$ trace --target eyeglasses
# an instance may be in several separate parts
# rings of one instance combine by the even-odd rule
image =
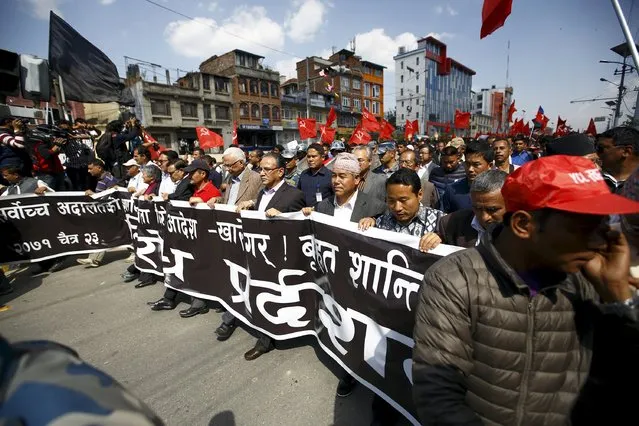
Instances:
[[[278,170],[282,168],[275,167],[277,168],[269,168],[263,167],[261,168],[262,169],[260,170],[265,172],[265,174],[267,174],[274,170]]]
[[[223,167],[229,169],[231,168],[236,164],[242,160],[238,160],[233,163],[229,165],[225,164],[223,164]]]

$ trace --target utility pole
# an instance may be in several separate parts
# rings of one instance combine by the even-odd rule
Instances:
[[[621,77],[616,104],[615,113],[613,123],[613,127],[617,127],[619,118],[621,114],[621,105],[624,92],[624,84],[626,69],[626,57],[623,57],[623,63],[621,73]]]

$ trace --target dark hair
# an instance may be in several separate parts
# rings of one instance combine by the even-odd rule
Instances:
[[[109,132],[119,132],[121,131],[124,124],[120,121],[118,120],[114,120],[110,122],[107,125],[105,130]]]
[[[170,162],[177,160],[179,157],[178,153],[176,151],[172,150],[165,150],[161,152],[160,155],[165,155],[169,161]]]
[[[71,123],[68,120],[62,119],[60,121],[59,119],[58,125],[68,125]]]
[[[482,141],[470,141],[466,146],[465,155],[467,159],[469,155],[477,154],[481,155],[486,162],[490,164],[494,161],[494,151],[488,142]]]
[[[253,151],[259,159],[262,159],[264,155],[264,152],[260,149],[255,149]]]
[[[425,143],[425,144],[420,145],[417,150],[417,152],[418,152],[425,148],[429,150],[429,153],[432,153],[433,149],[432,148],[429,144]]]
[[[262,157],[263,159],[267,158],[271,158],[275,160],[277,169],[278,168],[286,168],[286,164],[289,161],[282,156],[271,152]]]
[[[615,146],[632,146],[635,156],[639,156],[639,130],[629,127],[624,126],[620,126],[608,130],[602,133],[597,136],[598,139],[607,138],[612,139]]]
[[[100,167],[103,169],[105,169],[105,164],[103,160],[97,158],[89,162],[89,165]]]
[[[0,166],[0,171],[5,170],[12,174],[17,174],[21,176],[24,176],[22,163],[10,163],[12,164],[7,164]]]
[[[529,141],[527,137],[525,135],[521,134],[517,134],[512,138],[513,142],[513,143],[519,140],[525,141],[524,142],[527,146],[529,142]]]
[[[11,124],[12,122],[15,118],[10,116],[8,117],[6,117],[0,118],[0,125],[4,126],[5,125]]]
[[[176,170],[182,170],[186,168],[188,164],[187,163],[185,160],[179,159],[178,160],[171,164],[172,165],[173,165]]]
[[[75,123],[85,123],[86,125],[86,120],[82,118],[76,118],[75,121]]]
[[[200,148],[194,148],[192,152],[192,153],[199,152],[201,156],[204,156],[206,153],[204,149]]]
[[[280,152],[283,152],[285,149],[283,145],[279,144],[278,144],[273,148],[277,148]]]
[[[214,164],[215,158],[208,154],[203,156],[204,162],[205,160],[209,167],[210,167]]]
[[[134,151],[138,151],[137,152],[139,156],[143,156],[149,161],[151,160],[151,156],[150,152],[146,147],[142,146],[139,146],[135,148]]]
[[[411,169],[401,168],[395,172],[387,179],[386,184],[386,188],[388,192],[388,185],[397,184],[402,185],[411,186],[414,194],[418,195],[421,188],[421,181],[417,173]]]
[[[441,155],[442,157],[447,156],[458,156],[459,154],[459,152],[457,148],[453,146],[447,146],[442,150]]]
[[[320,155],[320,156],[324,156],[325,154],[324,148],[321,144],[317,143],[313,143],[308,147],[307,152],[311,150],[312,149],[317,151]]]

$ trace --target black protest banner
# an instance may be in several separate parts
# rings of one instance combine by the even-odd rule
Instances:
[[[18,228],[6,245],[11,248],[26,235],[46,235],[67,229],[74,231],[76,216],[87,220],[81,225],[88,235],[95,232],[104,247],[109,240],[113,247],[132,240],[136,250],[136,265],[142,270],[163,276],[166,285],[197,297],[220,301],[239,319],[248,325],[279,340],[308,335],[315,335],[323,350],[360,381],[386,400],[412,422],[418,425],[411,397],[414,310],[424,271],[444,254],[457,248],[441,246],[432,255],[417,251],[418,238],[375,229],[359,232],[354,224],[336,224],[332,217],[314,214],[310,220],[299,214],[288,214],[276,219],[268,219],[258,212],[235,212],[232,206],[218,206],[213,210],[202,204],[195,208],[184,202],[173,202],[134,200],[127,192],[109,191],[98,200],[75,197],[70,199],[89,203],[81,215],[82,208],[62,199],[30,197],[20,199],[20,206],[40,202],[23,212],[25,226],[16,221]],[[0,197],[0,225],[14,226],[12,205]],[[61,255],[71,253],[70,246],[54,244],[47,253]],[[59,212],[51,217],[41,217],[29,211],[46,208]],[[0,263],[17,258],[2,251]],[[89,214],[99,206],[107,212],[100,214]]]
[[[0,197],[0,263],[25,262],[34,262],[69,254],[87,253],[132,244],[127,225],[123,220],[122,207],[118,199],[93,199],[81,193],[55,193],[42,196],[26,195]]]

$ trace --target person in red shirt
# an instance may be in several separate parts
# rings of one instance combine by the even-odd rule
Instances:
[[[185,172],[190,173],[190,177],[191,183],[196,187],[193,196],[188,200],[191,205],[202,203],[206,203],[209,199],[222,196],[221,192],[207,179],[210,171],[210,166],[203,160],[198,159],[193,161],[190,165],[185,168]]]

